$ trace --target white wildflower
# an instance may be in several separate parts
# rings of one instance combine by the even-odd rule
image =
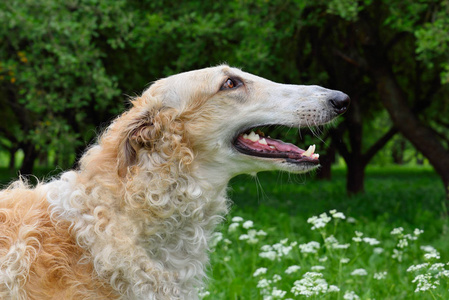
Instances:
[[[203,287],[198,293],[199,300],[200,299],[202,299],[210,295],[210,292],[205,290],[204,289]]]
[[[260,280],[259,281],[257,285],[257,288],[264,289],[270,287],[271,283],[271,280],[268,280],[264,278]]]
[[[405,239],[400,239],[397,245],[398,248],[406,248],[408,246],[408,242],[407,239],[403,238]]]
[[[406,239],[413,241],[418,239],[418,237],[410,234],[405,234],[404,237]]]
[[[326,262],[328,259],[329,258],[325,256],[318,259],[320,260],[318,261],[322,262]]]
[[[268,269],[263,267],[261,268],[256,269],[254,273],[253,272],[253,277],[256,277],[261,275],[266,274],[267,270]]]
[[[228,232],[235,232],[240,225],[239,223],[231,223],[228,228]]]
[[[440,259],[440,254],[434,247],[430,246],[421,246],[420,249],[428,253],[424,254],[424,257],[426,260],[437,259],[437,260]]]
[[[328,288],[327,292],[331,293],[332,292],[339,292],[340,290],[337,286],[333,285],[330,285]]]
[[[348,258],[341,258],[340,261],[341,264],[345,264],[349,263],[350,259]]]
[[[267,233],[265,231],[261,230],[260,230],[255,234],[258,236],[267,236]]]
[[[348,217],[346,221],[349,223],[356,223],[357,222],[355,218],[351,217]]]
[[[360,269],[356,269],[352,272],[351,273],[352,276],[366,276],[368,274],[366,270],[362,268],[358,268]]]
[[[228,244],[232,244],[232,241],[228,239],[224,239],[223,241],[224,243],[230,245]]]
[[[331,248],[336,249],[346,249],[350,247],[350,244],[335,244],[331,246],[333,247]]]
[[[312,266],[311,269],[313,271],[320,271],[325,269],[325,267],[320,265],[316,265],[318,266]]]
[[[373,249],[373,252],[376,254],[380,254],[384,252],[384,249],[380,247],[377,247]]]
[[[227,262],[231,260],[231,257],[229,256],[225,256],[224,259],[225,262]]]
[[[282,280],[282,277],[280,275],[276,274],[274,275],[273,276],[272,281],[274,282],[278,282]]]
[[[232,218],[232,222],[237,222],[235,223],[242,222],[244,219],[243,218],[239,216],[236,216]]]
[[[431,265],[429,269],[431,271],[436,271],[443,270],[445,266],[445,264],[443,263],[436,263],[432,265]]]
[[[355,233],[356,237],[353,237],[352,240],[357,243],[360,243],[362,240],[363,233],[358,231],[355,231]]]
[[[356,300],[361,298],[357,295],[356,295],[354,291],[346,291],[343,297],[343,299],[348,300]]]
[[[274,261],[277,257],[277,252],[271,250],[269,251],[259,253],[259,256],[263,258],[266,258],[272,261]]]
[[[248,240],[250,238],[248,234],[242,234],[241,236],[240,234],[239,240]]]
[[[294,286],[292,287],[291,291],[295,296],[302,295],[308,297],[322,293],[322,294],[326,293],[328,289],[328,285],[325,279],[322,278],[323,274],[315,272],[308,272],[303,275],[303,278],[294,282]]]
[[[417,236],[421,235],[424,231],[420,229],[416,228],[413,233],[416,237]]]
[[[401,227],[397,227],[399,228],[394,228],[391,232],[390,234],[393,235],[401,235],[403,233],[404,229]]]
[[[248,229],[253,227],[254,225],[253,221],[249,220],[247,221],[245,221],[242,226],[244,227],[242,228]]]
[[[272,250],[272,249],[271,245],[263,245],[261,248],[262,251],[267,252]]]
[[[437,252],[433,252],[435,253],[428,253],[424,254],[424,258],[427,260],[436,259],[436,260],[440,259],[440,254]]]
[[[440,283],[438,279],[432,282],[432,275],[428,273],[426,274],[421,274],[415,277],[415,279],[411,282],[413,283],[417,282],[417,288],[415,289],[415,293],[421,292],[423,291],[427,291],[431,289],[435,289]]]
[[[449,278],[449,270],[443,270],[441,271],[435,275],[435,278],[444,277],[445,277]]]
[[[332,235],[325,239],[325,244],[330,246],[331,248],[336,249],[346,249],[350,247],[350,244],[339,244],[338,240]]]
[[[335,210],[331,210],[330,213],[331,214],[333,218],[342,219],[346,219],[345,215],[343,213],[339,212],[338,212]]]
[[[308,219],[307,222],[312,224],[313,225],[311,229],[314,230],[316,229],[325,227],[327,223],[328,223],[332,220],[331,219],[326,213],[323,213],[319,215],[319,217],[314,216]]]
[[[302,267],[295,265],[291,265],[293,266],[289,266],[285,271],[286,274],[291,274],[296,272]]]
[[[425,252],[435,252],[437,251],[434,247],[427,245],[423,245],[425,246],[420,246],[420,249]]]
[[[385,279],[387,276],[387,272],[385,271],[383,272],[375,273],[373,276],[374,279],[379,280]]]
[[[378,239],[366,237],[362,239],[364,240],[363,241],[368,244],[374,246],[372,245],[377,245],[381,243],[377,240]]]
[[[420,270],[429,266],[429,263],[422,263],[424,264],[414,265],[410,266],[407,270],[407,272],[414,272]]]
[[[319,243],[315,241],[311,241],[311,242],[305,244],[301,244],[300,243],[299,248],[301,252],[302,253],[317,253],[318,249],[320,248],[320,244]]]
[[[276,288],[277,287],[274,287],[271,294],[274,300],[275,299],[283,299],[285,296],[287,292]]]
[[[395,249],[393,249],[393,251],[392,258],[397,260],[398,262],[402,262],[402,258],[403,252],[399,250]]]
[[[220,232],[214,232],[209,243],[210,248],[215,248],[220,241],[223,240],[223,234]]]

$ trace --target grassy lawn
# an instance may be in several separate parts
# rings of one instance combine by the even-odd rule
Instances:
[[[444,191],[438,176],[429,168],[404,167],[368,168],[364,194],[348,197],[345,190],[345,170],[335,168],[332,181],[320,181],[307,174],[299,176],[282,173],[261,173],[256,178],[249,176],[240,176],[232,180],[229,194],[234,203],[231,212],[215,237],[212,247],[208,286],[203,292],[204,299],[301,299],[307,297],[314,299],[386,299],[449,299],[449,241],[448,237],[449,221],[445,218]],[[0,170],[0,182],[4,184],[11,180],[8,173]],[[56,171],[40,170],[36,175],[50,177],[56,175]]]
[[[351,197],[346,196],[344,170],[335,170],[333,181],[319,181],[307,176],[291,176],[287,174],[269,173],[260,174],[257,179],[244,175],[233,180],[230,194],[235,204],[216,241],[211,260],[211,278],[203,299],[299,299],[307,297],[314,299],[386,299],[449,299],[449,267],[445,264],[449,259],[448,221],[444,217],[444,192],[438,177],[430,169],[389,167],[368,169],[365,194]],[[343,214],[334,213],[333,217],[330,211],[335,209]]]

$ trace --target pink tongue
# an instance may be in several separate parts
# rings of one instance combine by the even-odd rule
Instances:
[[[282,152],[291,152],[301,154],[305,152],[305,151],[294,145],[289,143],[285,143],[279,140],[272,139],[270,138],[264,137],[267,143],[267,145],[261,144],[257,141],[255,142],[248,139],[242,138],[244,137],[240,135],[238,138],[239,142],[246,145],[252,149],[263,151]],[[274,149],[269,146],[273,146],[276,148]]]

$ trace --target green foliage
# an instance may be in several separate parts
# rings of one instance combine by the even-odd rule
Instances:
[[[46,151],[50,149],[58,149],[62,145],[70,146],[72,150],[63,150],[60,154],[73,153],[73,147],[81,143],[81,136],[87,140],[92,136],[91,130],[95,122],[95,114],[118,107],[110,101],[120,94],[115,78],[106,72],[103,60],[106,56],[109,48],[123,47],[131,21],[125,7],[126,1],[74,1],[8,1],[0,3],[0,17],[3,25],[0,30],[0,84],[4,92],[0,101],[11,107],[16,115],[15,122],[1,128],[5,131],[11,131],[9,126],[13,125],[15,132],[10,133],[17,137],[18,142],[28,141],[41,147]],[[106,46],[99,43],[106,39]]]

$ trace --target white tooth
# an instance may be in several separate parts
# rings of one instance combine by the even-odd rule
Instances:
[[[314,154],[313,153],[312,158],[317,159],[319,158],[319,154]]]
[[[268,146],[272,149],[276,149],[276,147],[274,146]]]
[[[301,155],[309,157],[313,154],[314,150],[314,146],[309,146],[309,148]]]
[[[248,139],[248,134],[243,134],[243,138],[245,139]]]
[[[263,138],[258,141],[260,144],[267,145],[267,143],[265,139],[266,138]]]
[[[248,139],[249,139],[254,142],[256,142],[260,139],[259,135],[254,133],[254,131],[251,131],[251,132],[248,137]]]

